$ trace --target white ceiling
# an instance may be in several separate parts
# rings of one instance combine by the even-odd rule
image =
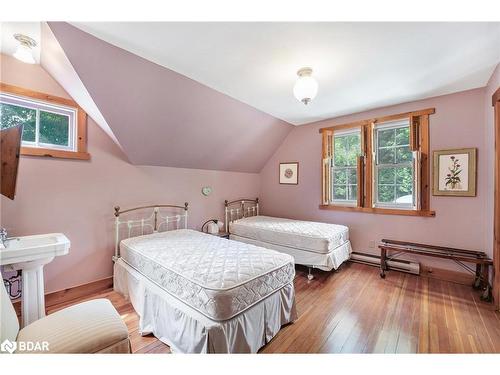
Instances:
[[[500,58],[500,23],[164,23],[98,23],[80,22],[73,25],[102,39],[186,76],[279,118],[294,124],[301,124],[382,106],[484,86]],[[320,86],[317,98],[307,107],[294,98],[292,92],[297,70],[304,66],[311,66]]]
[[[97,37],[175,71],[281,119],[297,125],[383,106],[484,86],[500,58],[500,23],[216,23],[78,22],[72,24]],[[297,70],[304,66],[311,66],[320,86],[317,98],[307,107],[294,98],[292,92]],[[2,23],[1,52],[12,54],[16,46],[12,34],[20,31],[40,41],[40,23]],[[34,53],[39,62],[39,48]]]
[[[38,64],[40,62],[41,40],[41,26],[40,22],[0,22],[0,52],[10,55],[14,54],[19,44],[19,43],[13,36],[14,34],[19,33],[29,36],[37,42],[37,46],[33,48],[35,60]]]

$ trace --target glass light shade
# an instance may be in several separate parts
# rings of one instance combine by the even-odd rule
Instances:
[[[25,63],[34,64],[36,62],[33,56],[33,53],[32,48],[24,44],[20,44],[17,49],[13,56],[17,59]]]
[[[301,75],[297,80],[294,86],[293,92],[296,99],[302,102],[306,105],[314,99],[317,94],[318,90],[318,84],[316,80],[310,75]]]

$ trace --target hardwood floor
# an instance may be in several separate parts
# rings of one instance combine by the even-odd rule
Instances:
[[[379,278],[378,268],[347,262],[336,272],[315,272],[316,278],[311,282],[307,281],[305,268],[298,267],[295,281],[297,306],[299,318],[295,323],[285,326],[271,342],[262,349],[261,353],[500,353],[500,313],[494,311],[493,305],[480,301],[478,292],[468,286],[389,270],[385,280]],[[94,298],[109,298],[128,326],[134,353],[170,353],[169,347],[151,335],[141,337],[138,331],[138,317],[129,303],[116,292],[109,290],[86,298],[50,307],[49,313],[75,303]]]

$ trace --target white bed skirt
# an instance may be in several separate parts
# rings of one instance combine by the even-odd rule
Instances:
[[[275,336],[283,325],[290,323],[297,319],[294,288],[292,282],[231,319],[224,321],[214,321],[169,294],[163,289],[130,266],[120,258],[114,265],[114,290],[123,295],[130,300],[139,317],[139,331],[143,336],[150,333],[169,346],[173,352],[180,353],[255,353]]]
[[[352,249],[350,241],[348,241],[334,249],[328,253],[319,253],[311,251],[298,249],[286,246],[277,245],[231,234],[230,239],[274,250],[288,254],[294,257],[295,264],[310,266],[325,271],[331,271],[332,269],[336,269],[345,261],[349,259]]]

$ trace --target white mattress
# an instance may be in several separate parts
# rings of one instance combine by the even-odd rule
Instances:
[[[296,248],[297,249],[326,254],[345,243],[349,240],[349,234],[348,227],[340,225],[307,221],[303,221],[263,216],[254,216],[240,219],[230,223],[229,229],[230,233],[238,236],[272,244]]]
[[[330,252],[325,254],[315,252],[307,251],[281,245],[272,244],[231,234],[230,239],[267,248],[291,255],[294,259],[295,264],[305,265],[325,271],[329,271],[338,269],[342,263],[349,259],[352,252],[350,241],[347,241]]]
[[[293,257],[271,250],[240,242],[225,239],[191,230],[182,229],[130,238],[120,242],[120,255],[124,261],[161,287],[170,294],[211,319],[217,321],[227,320],[242,312],[293,281],[295,274]]]

